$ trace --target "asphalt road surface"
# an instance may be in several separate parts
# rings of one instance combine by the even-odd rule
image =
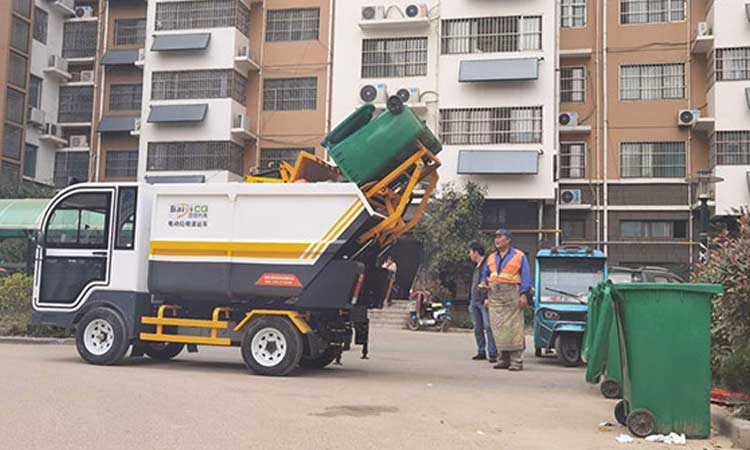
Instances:
[[[376,328],[371,331],[371,360],[360,361],[358,352],[346,353],[342,365],[319,371],[299,371],[287,378],[270,378],[251,375],[244,367],[238,349],[201,347],[199,354],[183,354],[170,363],[158,363],[145,358],[130,359],[120,367],[101,367],[83,364],[73,346],[0,344],[0,450],[46,449],[136,449],[155,450],[178,449],[315,449],[462,449],[576,449],[669,449],[666,445],[639,441],[625,445],[614,440],[624,430],[617,426],[600,431],[600,422],[615,422],[612,413],[615,402],[601,398],[596,387],[585,384],[583,369],[566,369],[552,360],[539,360],[528,354],[524,373],[492,370],[487,362],[470,361],[474,349],[472,334],[413,332]],[[730,448],[724,442],[712,441],[689,441],[686,449]]]

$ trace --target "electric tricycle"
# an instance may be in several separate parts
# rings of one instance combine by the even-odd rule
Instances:
[[[538,251],[536,258],[534,314],[534,334],[535,356],[540,357],[554,353],[563,364],[570,367],[578,366],[582,363],[581,356],[582,339],[585,329],[588,306],[588,289],[607,279],[608,269],[606,255],[600,251],[579,247],[557,247]]]

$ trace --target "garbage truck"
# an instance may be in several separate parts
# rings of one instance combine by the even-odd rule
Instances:
[[[440,142],[411,109],[395,99],[388,101],[388,109],[377,116],[373,105],[364,105],[326,136],[323,143],[334,164],[302,151],[294,166],[283,162],[277,173],[246,177],[236,182],[206,182],[199,176],[156,179],[129,183],[89,183],[72,185],[55,195],[44,212],[36,245],[32,322],[74,329],[77,351],[86,362],[102,365],[118,364],[132,347],[131,355],[170,360],[186,348],[193,353],[202,345],[239,347],[248,370],[261,375],[284,376],[299,366],[322,369],[357,344],[366,358],[369,333],[368,309],[382,308],[388,286],[388,273],[377,263],[390,246],[417,223],[438,180]]]

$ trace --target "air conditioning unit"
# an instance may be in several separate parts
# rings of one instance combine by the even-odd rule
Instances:
[[[237,56],[239,57],[246,58],[252,60],[254,55],[253,54],[252,49],[246,46],[241,46],[238,50]]]
[[[143,62],[145,59],[145,49],[143,48],[139,48],[138,50],[138,54],[137,61],[139,62]]]
[[[94,11],[93,7],[89,6],[79,6],[75,8],[75,17],[80,19],[81,18],[89,18],[94,17]]]
[[[95,72],[92,70],[81,70],[79,78],[81,82],[93,83],[95,78]]]
[[[712,33],[711,32],[709,25],[707,22],[698,22],[697,27],[697,36],[700,37],[704,36],[708,36]]]
[[[400,98],[404,104],[412,105],[420,102],[420,92],[419,88],[415,87],[406,87],[400,89],[396,92],[396,96]]]
[[[700,110],[689,110],[679,110],[677,118],[677,125],[680,127],[689,127],[693,126],[696,122],[700,115]]]
[[[135,118],[134,121],[134,127],[132,131],[131,130],[131,135],[137,135],[140,133],[142,124],[141,118]]]
[[[582,202],[581,189],[564,189],[560,191],[560,205],[580,205]]]
[[[407,6],[406,11],[406,16],[409,18],[424,18],[428,17],[428,9],[426,4],[421,3],[419,4],[411,4]]]
[[[378,20],[385,20],[385,6],[364,6],[361,10],[361,18],[363,21]]]
[[[69,139],[69,143],[71,148],[84,148],[88,147],[88,137],[85,135],[71,135]]]
[[[374,84],[368,84],[361,86],[359,93],[359,98],[362,103],[385,103],[388,97],[387,88],[386,84],[382,83],[376,83]]]
[[[28,122],[32,124],[36,125],[40,127],[44,126],[45,122],[45,115],[44,111],[36,107],[30,106],[28,114]]]
[[[578,125],[578,114],[575,112],[562,112],[559,116],[558,122],[560,126],[565,127],[574,127]]]
[[[56,55],[50,55],[48,61],[48,67],[57,69],[67,73],[68,70],[68,63],[66,59],[60,56]]]
[[[56,123],[45,123],[42,127],[42,134],[44,135],[55,136],[59,136],[59,130]]]
[[[246,115],[239,113],[241,114],[236,114],[233,119],[232,128],[235,129],[239,129],[246,130],[249,128]]]

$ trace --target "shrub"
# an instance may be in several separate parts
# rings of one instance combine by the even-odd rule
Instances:
[[[16,273],[0,281],[0,314],[30,312],[31,310],[31,303],[33,280],[30,276],[20,273]]]

